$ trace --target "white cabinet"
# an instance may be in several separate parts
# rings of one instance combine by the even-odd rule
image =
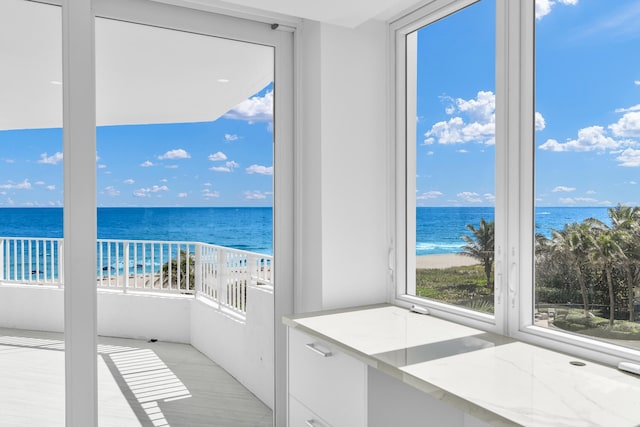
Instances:
[[[330,427],[329,423],[324,420],[312,411],[301,403],[294,397],[290,395],[289,400],[289,426],[294,427]]]
[[[367,425],[367,365],[360,361],[340,351],[337,347],[289,327],[289,379],[289,427],[320,427],[363,427]]]

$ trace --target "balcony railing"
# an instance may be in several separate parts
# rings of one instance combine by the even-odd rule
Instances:
[[[202,295],[239,314],[246,313],[247,286],[262,286],[268,289],[273,289],[273,257],[261,254],[197,242],[184,242],[125,240],[98,240],[96,282],[98,288],[122,291],[153,292]],[[63,239],[0,237],[0,282],[26,284],[64,286]]]

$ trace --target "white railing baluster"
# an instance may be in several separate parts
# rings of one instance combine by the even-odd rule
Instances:
[[[153,285],[153,283],[155,279],[155,243],[152,242],[150,245],[150,252],[151,250],[150,259],[150,266],[149,268],[150,272],[150,281]],[[146,267],[146,261],[143,265]]]
[[[129,286],[130,272],[130,267],[129,254],[130,256],[129,242],[125,241],[123,244],[123,272],[124,276],[123,285],[123,292],[126,293]],[[135,259],[134,264],[135,266]]]
[[[58,248],[58,287],[61,289],[64,283],[64,267],[63,269],[64,263],[64,239],[60,239],[59,241]]]
[[[6,240],[4,239],[0,239],[0,281],[4,281],[5,277],[5,268],[7,264],[5,258],[5,250],[4,248]]]
[[[195,249],[194,274],[194,295],[196,296],[203,292],[202,283],[203,278],[202,263],[202,245],[198,244],[195,244],[194,249]]]
[[[54,259],[55,249],[55,240],[51,238],[50,243],[50,255],[49,260],[50,260],[49,264],[50,278],[52,283],[56,282],[55,281]]]
[[[134,290],[190,294],[206,297],[218,302],[219,306],[243,315],[247,310],[248,287],[265,284],[266,290],[273,286],[273,260],[271,256],[196,242],[174,242],[97,240],[97,264],[98,268],[96,284],[99,288],[117,288],[126,293]],[[44,284],[62,287],[64,283],[64,239],[10,238],[0,237],[0,281],[5,282]]]
[[[43,281],[46,285],[47,281],[48,283],[47,276],[48,271],[47,266],[47,255],[49,252],[47,248],[47,243],[50,242],[48,239],[44,239],[42,243],[43,243],[43,254],[42,265],[43,269],[42,271],[43,277]],[[51,249],[49,246],[49,250]]]

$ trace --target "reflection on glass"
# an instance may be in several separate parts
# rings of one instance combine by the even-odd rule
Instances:
[[[8,309],[0,311],[1,324],[40,325],[42,329],[59,330],[60,322],[46,323],[43,319],[56,318],[63,308],[58,288],[62,281],[62,208],[63,204],[62,143],[62,16],[60,7],[22,0],[1,0],[0,8],[0,298]],[[24,425],[64,425],[64,357],[59,334],[43,334],[17,329],[4,329],[0,335],[1,358],[0,381],[4,394],[12,398],[3,400],[0,421],[1,425],[20,423]]]
[[[535,210],[536,254],[534,324],[606,340],[640,349],[640,200],[637,192],[640,133],[640,83],[637,73],[639,60],[638,51],[637,1],[622,0],[615,2],[559,2],[547,10],[536,10],[536,123]]]
[[[121,292],[142,291],[167,294],[197,294],[207,307],[207,322],[191,325],[208,337],[204,349],[219,345],[219,337],[202,332],[214,327],[220,314],[240,320],[228,326],[227,334],[254,336],[249,353],[239,341],[226,349],[242,358],[253,351],[273,355],[273,342],[263,337],[273,337],[273,322],[260,316],[273,302],[273,147],[274,51],[272,47],[132,23],[98,18],[96,22],[97,152],[98,245],[97,250],[98,288]],[[166,400],[198,408],[198,419],[214,418],[215,401],[201,404],[203,399],[177,376],[156,386],[157,393],[133,391],[129,404],[144,409],[139,417],[142,423],[174,425],[180,413],[166,409]],[[254,413],[232,406],[223,408],[230,418],[272,417],[267,406]],[[124,353],[111,357],[116,366],[128,368],[123,381],[135,385],[142,373],[134,373]],[[263,370],[246,383],[249,387],[273,382],[273,369],[266,361]],[[130,357],[156,366],[160,359],[149,350],[146,354],[130,353]],[[258,398],[272,402],[271,388]],[[150,372],[148,364],[140,363],[140,369]],[[230,388],[219,391],[226,398]]]
[[[408,162],[415,162],[415,171],[408,165],[408,224],[415,224],[415,241],[411,241],[414,234],[409,229],[407,254],[409,271],[415,261],[415,281],[409,276],[407,293],[488,313],[494,312],[494,265],[495,73],[495,1],[483,0],[407,35],[408,57]]]

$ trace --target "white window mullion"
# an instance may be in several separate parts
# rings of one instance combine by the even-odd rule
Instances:
[[[509,329],[513,335],[524,326],[531,325],[533,317],[534,288],[534,262],[535,258],[534,247],[534,160],[534,60],[535,56],[534,41],[535,5],[533,1],[510,4],[509,20],[513,23],[509,32],[512,43],[510,58],[512,77],[512,85],[515,89],[510,101],[519,108],[512,108],[519,113],[510,117],[514,146],[516,141],[518,153],[512,159],[514,164],[519,166],[510,176],[516,184],[510,196],[514,210],[511,214],[514,233],[518,232],[518,239],[509,243],[519,248],[519,252],[516,256],[518,282],[512,288],[516,293],[509,298],[514,302],[509,304],[511,312]]]
[[[509,173],[508,166],[511,160],[509,156],[512,152],[509,146],[509,131],[508,120],[510,111],[509,106],[509,63],[508,59],[510,35],[508,22],[510,1],[505,0],[497,0],[496,5],[496,138],[495,221],[495,319],[497,332],[507,333],[509,286],[509,243],[508,238],[510,234],[507,222],[508,215]]]
[[[96,277],[96,174],[94,26],[92,2],[64,0],[62,13],[63,49],[64,203],[64,223],[65,303],[64,318],[65,340],[65,417],[67,426],[97,426],[97,296],[95,283]]]

